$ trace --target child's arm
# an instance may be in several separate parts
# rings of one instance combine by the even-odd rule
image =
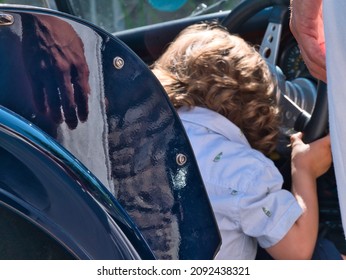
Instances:
[[[304,210],[302,214],[282,240],[273,246],[267,249],[268,253],[272,255],[275,259],[311,259],[317,238],[318,230],[318,204],[317,197],[316,178],[320,176],[327,171],[331,164],[330,138],[327,136],[310,144],[304,144],[301,139],[303,134],[298,133],[291,136],[292,150],[292,156],[291,160],[292,170],[292,192]]]

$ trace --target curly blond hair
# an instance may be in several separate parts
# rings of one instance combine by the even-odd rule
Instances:
[[[183,30],[165,52],[152,66],[152,70],[162,84],[175,108],[179,108],[183,106],[191,107],[198,106],[208,108],[224,116],[240,128],[253,148],[258,150],[267,155],[275,150],[279,129],[279,116],[274,93],[274,83],[267,65],[255,48],[236,35],[232,35],[225,29],[216,23],[203,23],[190,26]]]

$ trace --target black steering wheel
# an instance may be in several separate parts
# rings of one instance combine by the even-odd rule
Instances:
[[[272,7],[267,29],[259,51],[268,62],[274,65],[276,64],[276,59],[278,55],[281,37],[281,31],[284,21],[288,19],[287,14],[290,0],[245,0],[228,14],[229,15],[220,23],[227,28],[230,33],[238,33],[240,28],[243,24],[257,13],[264,9]],[[305,143],[309,143],[323,136],[327,130],[328,120],[328,109],[326,85],[322,82],[318,82],[317,89],[317,95],[314,107],[310,118],[302,130],[303,134],[303,139]]]

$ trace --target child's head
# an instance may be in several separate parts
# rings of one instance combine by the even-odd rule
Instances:
[[[193,25],[183,30],[153,66],[152,70],[161,82],[175,108],[186,106],[190,107],[197,106],[208,108],[226,117],[241,129],[252,147],[268,154],[274,150],[279,129],[278,109],[273,92],[274,86],[271,75],[266,63],[255,49],[238,36],[232,35],[225,29],[214,23],[203,23]]]

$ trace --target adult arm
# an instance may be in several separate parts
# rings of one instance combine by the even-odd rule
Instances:
[[[326,68],[325,43],[324,28],[322,10],[322,0],[291,0],[291,8],[290,27],[291,31],[298,43],[303,58],[311,74],[322,81],[326,82]]]

